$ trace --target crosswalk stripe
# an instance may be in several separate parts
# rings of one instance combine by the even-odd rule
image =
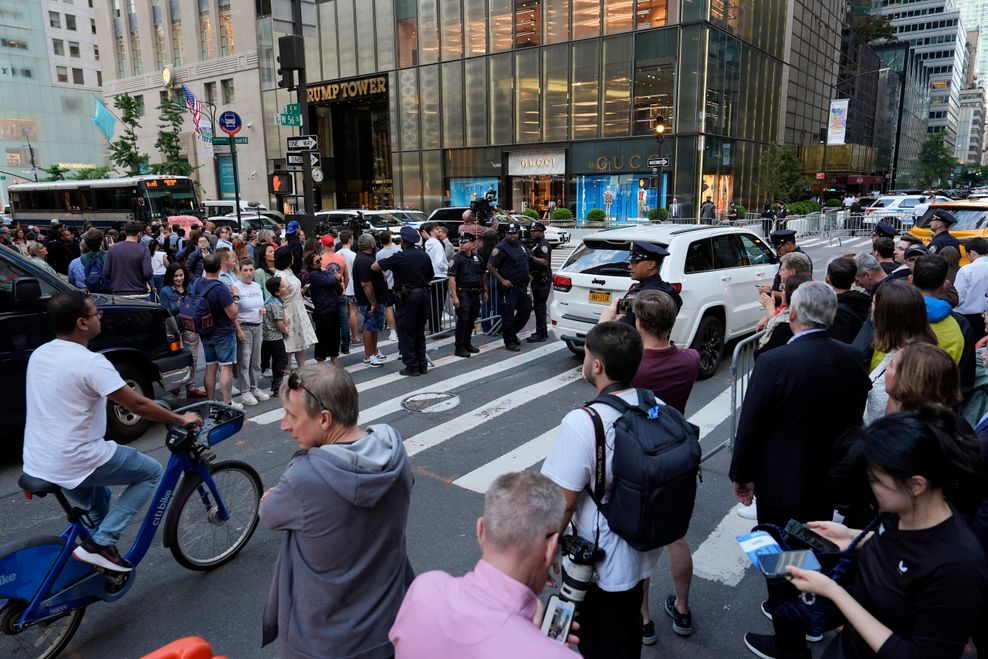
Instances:
[[[582,373],[580,369],[571,369],[556,376],[514,391],[475,409],[469,413],[460,415],[450,420],[404,440],[406,450],[409,456],[413,456],[425,450],[439,445],[490,420],[502,415],[541,396],[552,393],[565,386],[581,379]]]
[[[705,539],[693,554],[693,570],[695,575],[707,580],[733,587],[739,584],[750,565],[750,561],[737,544],[737,536],[748,533],[755,524],[752,520],[745,519],[736,514],[734,506],[732,506],[713,532]]]

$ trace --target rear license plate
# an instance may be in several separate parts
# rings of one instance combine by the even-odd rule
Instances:
[[[589,302],[609,305],[611,302],[611,293],[604,291],[589,291]]]

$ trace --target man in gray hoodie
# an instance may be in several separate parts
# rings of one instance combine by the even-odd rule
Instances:
[[[284,382],[281,393],[285,413],[280,429],[291,434],[299,448],[277,485],[266,492],[260,506],[261,523],[269,529],[285,531],[263,619],[263,646],[278,638],[280,659],[313,659],[317,657],[358,657],[365,659],[392,657],[395,651],[387,635],[414,575],[407,557],[405,533],[413,475],[400,435],[387,424],[358,428],[358,394],[350,374],[335,365],[321,364],[299,368]]]

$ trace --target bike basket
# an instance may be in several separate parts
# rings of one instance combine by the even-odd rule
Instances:
[[[245,419],[245,413],[229,405],[213,401],[203,401],[176,410],[176,413],[194,412],[202,417],[204,424],[200,432],[200,437],[204,436],[207,444],[213,446],[223,441],[241,430]]]

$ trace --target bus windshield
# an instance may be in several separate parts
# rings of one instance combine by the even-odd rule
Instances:
[[[190,179],[156,179],[143,181],[142,187],[148,207],[148,218],[153,219],[165,219],[169,216],[182,215],[198,215],[199,211],[193,183]]]

